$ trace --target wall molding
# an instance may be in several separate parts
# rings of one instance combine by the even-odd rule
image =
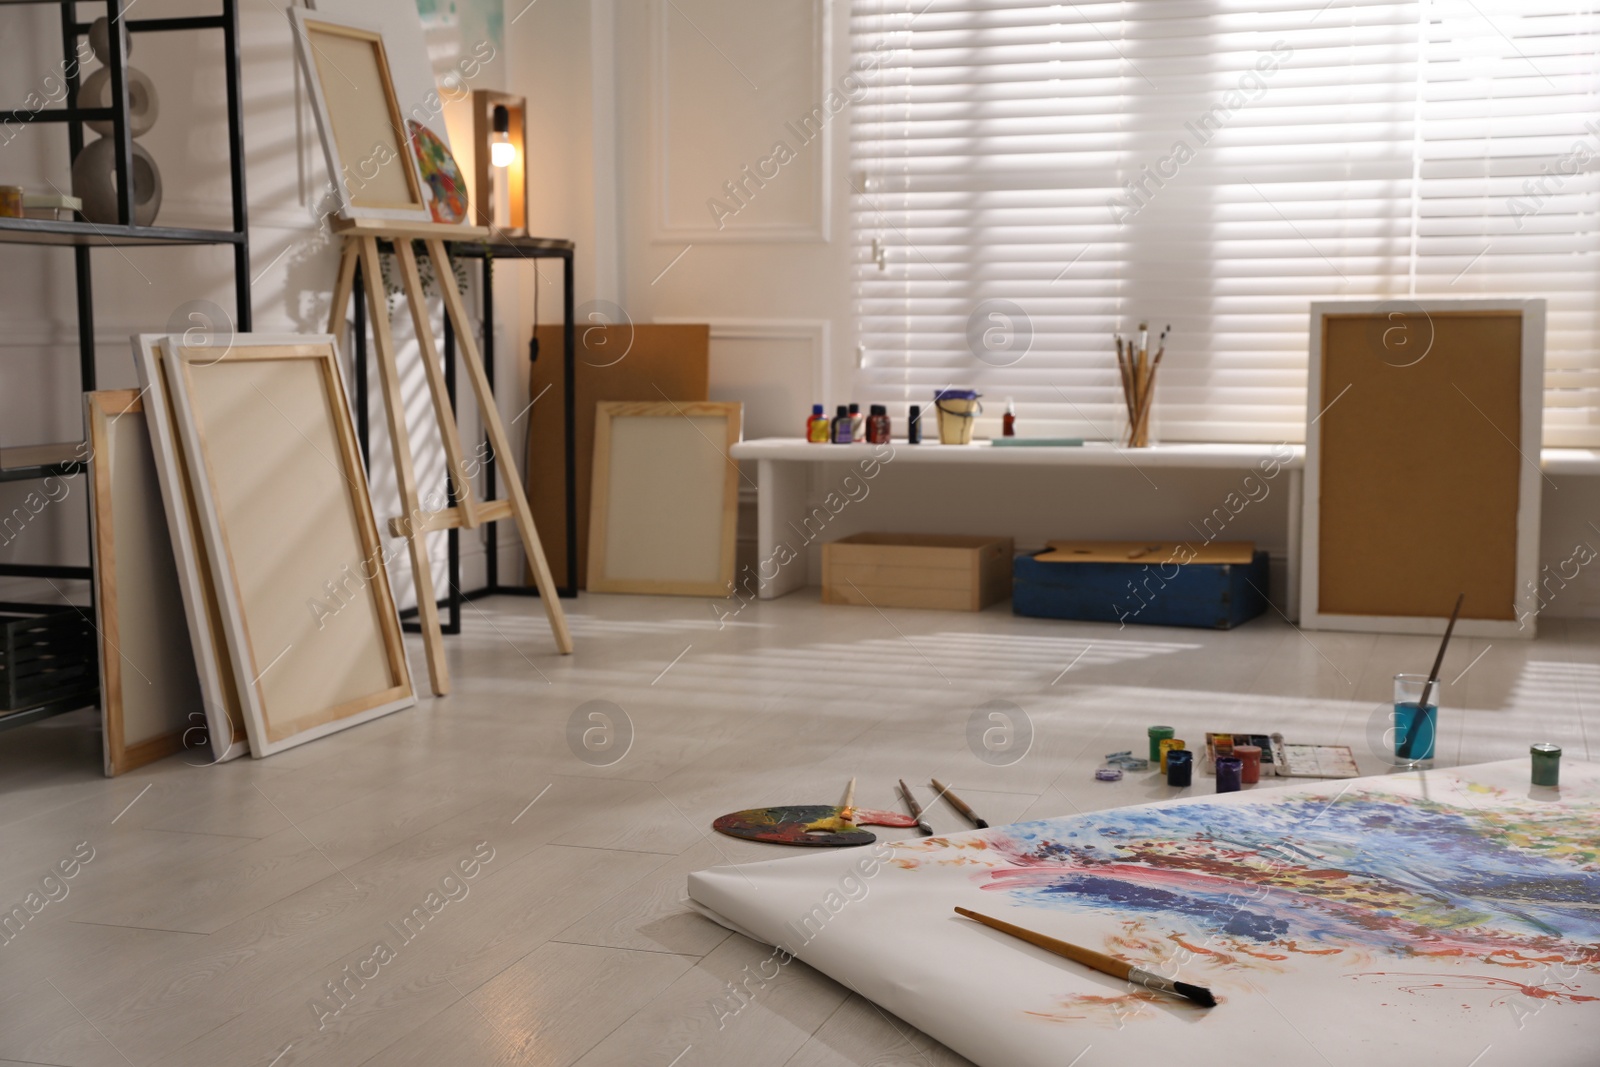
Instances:
[[[668,110],[671,95],[668,58],[671,41],[669,16],[676,7],[670,0],[652,0],[650,84],[654,101],[651,111],[651,156],[650,237],[656,243],[827,243],[831,241],[834,125],[831,121],[815,139],[799,151],[807,153],[806,165],[813,171],[816,193],[811,206],[811,217],[806,223],[757,224],[734,225],[721,229],[709,224],[696,226],[673,222],[670,216],[668,165],[672,146]],[[810,0],[812,19],[810,106],[822,106],[831,86],[833,66],[832,47],[832,0]]]
[[[801,340],[809,342],[811,350],[811,380],[814,396],[827,398],[830,394],[831,379],[829,357],[832,328],[832,320],[807,318],[757,318],[698,316],[668,316],[656,315],[650,320],[657,324],[705,324],[710,326],[710,340]]]

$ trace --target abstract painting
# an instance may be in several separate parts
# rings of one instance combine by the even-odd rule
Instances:
[[[1520,1063],[1593,1064],[1600,1025],[1600,767],[1568,760],[1560,790],[1531,789],[1526,760],[1459,769],[1210,795],[877,846],[851,853],[713,869],[690,876],[690,896],[710,913],[816,967],[928,1032],[980,1065],[1065,1064],[1089,1046],[1104,1056],[1170,1056],[1175,1039],[1184,1043],[1186,1063],[1235,1062],[1245,1048],[1275,1048],[1301,1063],[1470,1063],[1491,1044]],[[952,915],[958,905],[1135,962],[1147,969],[1213,988],[1220,1005],[1208,1011],[1122,983]]]

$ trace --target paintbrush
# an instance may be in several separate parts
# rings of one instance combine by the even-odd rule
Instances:
[[[1464,599],[1464,592],[1459,594],[1437,653],[1430,675],[1425,684],[1417,706],[1419,711],[1427,708],[1429,696],[1438,679],[1446,651]]]
[[[932,786],[942,795],[964,816],[973,823],[976,828],[988,828],[989,824],[977,815],[970,806],[936,779],[931,779]]]
[[[924,818],[923,810],[914,797],[906,783],[902,779],[898,781],[899,789],[912,817],[917,820],[917,829],[925,835],[931,836],[935,833],[931,826]]]
[[[852,777],[847,786],[840,808],[839,817],[846,822],[854,823],[855,809],[853,802],[856,785],[856,778]]]
[[[1163,977],[1112,956],[1050,937],[961,907],[955,907],[955,911],[961,915],[1051,952],[1112,976],[1149,989],[1187,1000],[1201,1007],[1215,1007],[1216,1001],[1210,989]]]

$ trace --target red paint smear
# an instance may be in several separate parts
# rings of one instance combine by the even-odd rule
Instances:
[[[1565,991],[1569,986],[1535,986],[1500,977],[1476,975],[1455,975],[1442,980],[1436,975],[1412,972],[1360,972],[1346,977],[1418,978],[1431,980],[1400,986],[1400,990],[1416,996],[1419,990],[1432,989],[1490,989],[1509,993],[1513,991],[1529,998],[1557,1002],[1581,1003],[1586,1002],[1600,1002],[1600,997]],[[1494,1002],[1496,1007],[1507,998],[1499,998]]]

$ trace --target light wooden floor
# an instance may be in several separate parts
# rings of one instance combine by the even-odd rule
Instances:
[[[1293,740],[1351,743],[1374,774],[1367,734],[1398,670],[1427,670],[1434,639],[1300,633],[1273,617],[1224,633],[1016,620],[1004,607],[972,615],[823,607],[805,593],[748,608],[721,630],[705,601],[589,596],[572,606],[577,655],[555,656],[537,602],[506,598],[467,608],[463,636],[448,639],[456,694],[267,759],[202,768],[177,757],[111,782],[100,777],[99,737],[87,712],[0,735],[0,913],[19,903],[83,841],[94,856],[0,951],[0,1062],[74,1067],[513,1064],[655,1067],[826,1067],[967,1062],[800,963],[791,964],[739,1014],[718,1016],[728,985],[768,952],[687,910],[684,876],[703,866],[791,853],[710,834],[715,815],[771,802],[832,802],[855,774],[861,804],[894,808],[893,779],[947,778],[994,824],[1161,798],[1172,792],[1145,774],[1106,785],[1091,778],[1104,753],[1143,746],[1146,724],[1166,721],[1191,738],[1208,729],[1281,729]],[[1444,670],[1443,763],[1524,757],[1530,741],[1557,740],[1574,759],[1587,757],[1586,702],[1600,700],[1600,623],[1545,620],[1539,641],[1456,641]],[[994,698],[1020,705],[1035,729],[1031,751],[1008,768],[981,763],[966,746],[967,716]],[[632,748],[609,768],[582,761],[568,744],[568,717],[588,700],[613,701],[632,719]],[[476,849],[492,857],[404,943],[392,930]],[[327,984],[344,979],[349,1002],[333,1017],[334,1001]],[[930,813],[938,829],[963,828],[951,810]],[[395,951],[379,965],[366,963],[381,940]]]

